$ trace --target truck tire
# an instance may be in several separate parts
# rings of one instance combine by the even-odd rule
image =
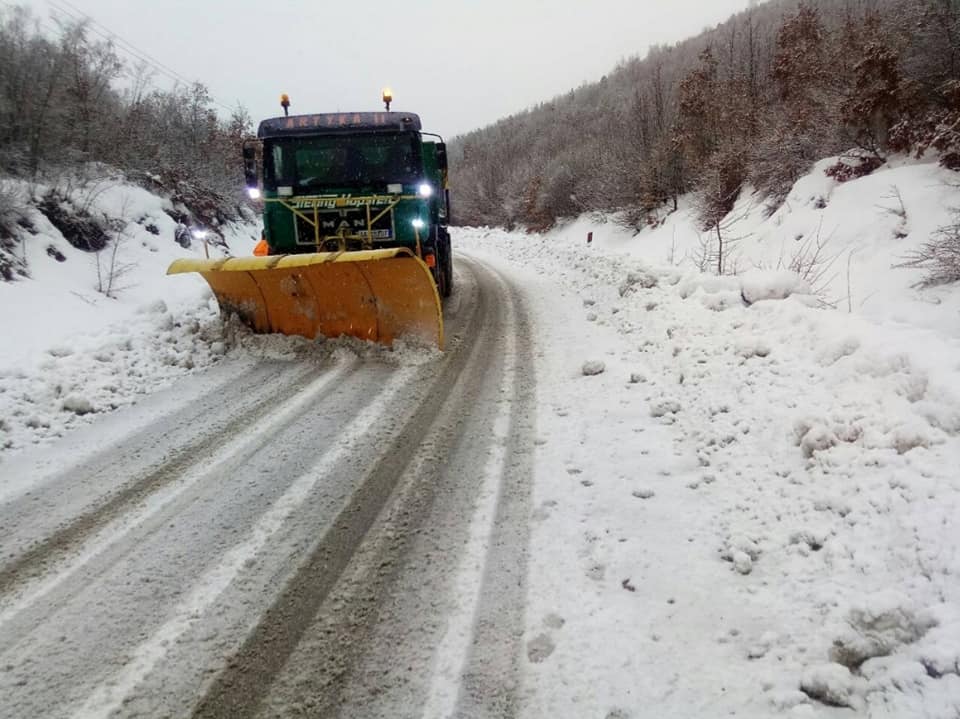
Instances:
[[[442,232],[441,228],[435,227],[432,232],[432,236],[425,252],[434,256],[435,260],[434,265],[431,269],[431,274],[434,280],[437,290],[438,295],[442,298],[448,296],[446,291],[445,284],[446,276],[444,270],[444,246]]]
[[[439,260],[438,265],[443,279],[441,287],[441,296],[445,298],[451,296],[453,285],[452,248],[449,232],[445,229],[439,231]]]

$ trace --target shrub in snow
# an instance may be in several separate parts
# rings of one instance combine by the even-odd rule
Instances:
[[[794,294],[808,295],[813,293],[811,286],[795,273],[788,270],[769,271],[759,270],[751,270],[740,276],[741,297],[748,305],[763,300],[782,300]]]
[[[593,376],[601,374],[605,371],[605,364],[600,361],[586,361],[582,367],[582,374],[585,376]]]
[[[836,179],[838,183],[844,183],[870,175],[884,164],[885,160],[879,157],[866,155],[860,155],[852,156],[848,155],[838,159],[836,163],[825,170],[827,176]]]
[[[918,285],[922,287],[928,287],[952,283],[960,281],[960,211],[956,211],[954,222],[939,229],[929,241],[925,243],[917,250],[906,255],[903,262],[896,267],[922,269],[926,271],[926,275]]]

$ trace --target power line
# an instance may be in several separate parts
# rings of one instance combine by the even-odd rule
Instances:
[[[48,0],[49,5],[64,15],[68,20],[86,22],[92,32],[104,39],[115,44],[119,50],[147,65],[162,75],[178,83],[183,83],[189,86],[198,82],[185,77],[154,58],[97,21],[91,16],[80,10],[66,0]],[[236,108],[225,104],[211,96],[211,101],[229,112],[233,112]]]
[[[97,36],[114,44],[116,49],[124,53],[130,57],[141,62],[160,74],[178,84],[184,81],[182,79],[156,66],[151,62],[137,53],[116,43],[114,38],[99,31],[95,28],[90,27],[90,31]],[[59,20],[69,20],[75,22],[79,20],[60,8],[56,8],[55,17]],[[56,14],[61,13],[62,17]],[[187,84],[193,84],[188,82]]]

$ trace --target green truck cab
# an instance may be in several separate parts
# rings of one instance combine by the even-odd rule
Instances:
[[[429,267],[441,297],[448,297],[453,286],[452,253],[448,225],[450,214],[446,148],[441,136],[423,132],[419,116],[410,112],[377,112],[329,113],[276,117],[260,122],[256,141],[245,144],[243,150],[248,191],[263,201],[263,236],[270,255],[371,250],[401,247],[409,250]],[[257,155],[262,166],[262,178],[258,178]]]

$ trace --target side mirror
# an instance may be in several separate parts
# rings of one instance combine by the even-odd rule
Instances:
[[[250,141],[246,141],[242,147],[242,152],[244,168],[245,183],[248,188],[256,188],[258,184],[257,159],[257,143]]]
[[[439,169],[446,171],[448,168],[447,155],[445,143],[441,142],[436,144],[436,156]]]

